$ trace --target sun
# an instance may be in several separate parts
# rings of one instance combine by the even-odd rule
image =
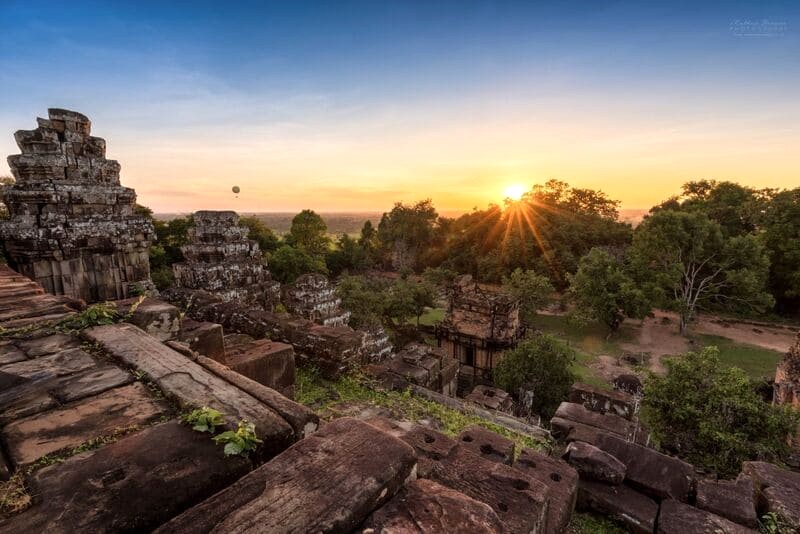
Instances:
[[[524,185],[517,183],[509,185],[505,188],[504,193],[505,197],[510,199],[516,201],[520,200],[526,191],[526,189]]]

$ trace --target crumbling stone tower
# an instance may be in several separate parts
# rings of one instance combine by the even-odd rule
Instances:
[[[16,181],[15,185],[4,188],[3,196],[11,218],[0,226],[0,234],[13,267],[26,276],[42,285],[50,294],[65,295],[91,302],[126,298],[137,289],[151,289],[148,250],[155,233],[149,218],[135,214],[135,190],[120,186],[118,161],[105,159],[106,141],[90,135],[91,121],[83,114],[61,109],[48,109],[49,119],[38,118],[38,129],[16,131],[15,139],[22,153],[8,157],[8,162]]]
[[[301,276],[291,285],[284,289],[283,302],[288,312],[327,326],[346,326],[351,314],[341,308],[341,299],[336,296],[335,290],[325,276],[317,273],[310,273]]]
[[[198,211],[193,215],[194,225],[188,231],[190,243],[180,248],[186,261],[173,265],[176,283],[179,287],[191,289],[203,289],[220,297],[223,301],[260,305],[271,311],[280,298],[280,284],[273,280],[263,261],[261,252],[257,243],[246,238],[249,229],[239,225],[239,216],[233,211]]]

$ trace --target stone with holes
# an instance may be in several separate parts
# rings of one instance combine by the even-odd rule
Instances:
[[[433,464],[430,475],[431,479],[491,506],[508,530],[514,533],[545,532],[550,491],[547,486],[519,469],[487,460],[463,446],[457,444],[444,459]]]
[[[458,438],[459,443],[486,458],[493,461],[510,465],[513,462],[514,456],[515,445],[513,441],[498,434],[478,425],[473,425],[462,431]]]
[[[548,507],[545,533],[565,533],[574,510],[577,498],[578,480],[578,474],[576,470],[563,461],[530,449],[523,449],[514,465],[515,468],[534,478],[549,488],[550,501]]]
[[[507,531],[495,512],[486,504],[430,480],[418,479],[408,484],[390,501],[372,514],[364,524],[363,534],[371,534],[395,532],[427,534],[432,533],[477,533],[494,534]]]

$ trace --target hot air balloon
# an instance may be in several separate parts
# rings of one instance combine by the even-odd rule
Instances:
[[[232,190],[233,193],[238,195],[240,192],[240,187],[238,186],[234,186],[233,185]]]

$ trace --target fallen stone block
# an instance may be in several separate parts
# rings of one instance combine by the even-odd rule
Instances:
[[[583,442],[575,441],[568,444],[565,454],[568,463],[576,469],[582,478],[612,484],[621,484],[625,478],[626,466],[615,457],[590,444]]]
[[[462,431],[458,438],[459,443],[463,446],[479,454],[483,457],[489,460],[509,465],[513,463],[515,446],[513,441],[487,429],[478,425],[473,425]]]
[[[3,434],[11,460],[18,466],[30,464],[43,456],[68,448],[77,446],[92,439],[112,433],[116,430],[136,425],[146,425],[168,412],[168,407],[163,403],[152,398],[149,394],[147,388],[139,383],[117,388],[79,402],[11,422],[3,428]]]
[[[433,464],[430,475],[431,479],[487,504],[492,508],[509,531],[515,533],[545,532],[549,494],[548,486],[520,470],[485,459],[465,447],[458,445],[444,459]]]
[[[505,527],[493,510],[486,504],[429,480],[421,479],[410,482],[390,501],[371,515],[363,526],[363,534],[398,532],[426,534],[437,533],[446,534],[463,532],[492,534],[506,532]]]
[[[162,534],[259,531],[264,532],[349,532],[358,527],[372,511],[389,500],[414,473],[415,458],[412,448],[399,439],[390,436],[370,425],[352,418],[340,418],[324,426],[316,433],[298,443],[220,492],[165,524],[155,532]]]
[[[718,516],[711,513],[671,499],[667,499],[661,503],[658,524],[657,534],[706,534],[710,533],[729,534],[754,534],[756,531]]]
[[[635,424],[624,418],[611,413],[600,413],[589,410],[581,404],[562,402],[559,406],[555,413],[555,417],[594,427],[610,433],[618,435],[626,439],[632,439],[635,434]]]
[[[683,502],[687,502],[694,485],[695,476],[693,466],[679,459],[662,454],[652,449],[626,441],[616,436],[605,435],[599,437],[596,446],[620,460],[626,467],[626,481],[630,484],[643,492],[658,498],[672,498]]]
[[[568,443],[575,441],[581,441],[592,444],[596,444],[600,435],[610,434],[606,431],[598,428],[573,421],[557,417],[553,417],[550,422],[552,435],[558,440]]]
[[[513,409],[513,399],[509,393],[501,389],[484,385],[478,385],[465,397],[465,401],[472,402],[488,410],[495,410],[510,413]]]
[[[565,462],[530,449],[523,449],[513,467],[534,478],[549,488],[550,500],[547,513],[545,533],[562,533],[566,532],[576,504],[578,488],[578,472]]]
[[[33,505],[27,510],[0,523],[0,530],[10,532],[41,532],[58,533],[81,532],[147,532],[167,521],[193,504],[212,495],[238,479],[250,470],[250,462],[242,457],[224,457],[221,448],[205,435],[194,432],[187,426],[172,421],[151,427],[90,452],[77,455],[63,462],[37,471],[29,480],[30,492],[34,499]]]
[[[113,356],[126,364],[143,372],[158,385],[161,390],[185,409],[208,406],[221,412],[229,428],[235,429],[240,419],[255,423],[257,436],[264,441],[257,453],[265,457],[271,457],[288,447],[296,438],[291,426],[270,408],[250,395],[207,370],[197,363],[168,347],[135,326],[128,324],[113,324],[86,329],[83,333],[87,338],[102,345]]]
[[[263,403],[272,409],[291,425],[296,435],[301,439],[316,431],[319,425],[319,417],[310,409],[290,399],[276,391],[232,370],[226,366],[210,358],[199,356],[197,362],[210,371]]]
[[[601,413],[612,413],[630,420],[634,416],[636,403],[632,395],[619,391],[607,390],[595,387],[588,384],[578,382],[573,384],[568,398],[569,402],[580,404],[590,410]]]
[[[787,470],[766,462],[744,462],[742,471],[751,477],[755,485],[758,501],[757,506],[760,513],[766,513],[773,512],[791,527],[800,531],[800,474]]]
[[[579,485],[577,508],[582,511],[592,511],[612,518],[626,526],[631,532],[643,534],[653,534],[660,506],[650,498],[625,485],[610,485],[594,481],[580,480]]]
[[[127,321],[142,329],[148,334],[162,342],[178,338],[181,330],[181,312],[176,306],[160,300],[148,297],[141,301],[137,297],[116,302],[120,314],[129,314]]]
[[[225,362],[225,345],[222,326],[218,324],[205,321],[201,322],[188,318],[183,318],[182,327],[180,337],[180,341],[187,343],[190,349],[202,355],[223,363]]]
[[[725,518],[737,523],[754,529],[758,527],[755,498],[755,489],[752,478],[745,474],[740,474],[736,481],[714,480],[698,480],[697,487],[696,503],[697,507]]]
[[[293,393],[295,378],[295,366],[294,351],[291,345],[272,341],[268,339],[260,339],[245,345],[240,345],[228,350],[225,357],[226,364],[235,371],[255,381],[291,397]]]

